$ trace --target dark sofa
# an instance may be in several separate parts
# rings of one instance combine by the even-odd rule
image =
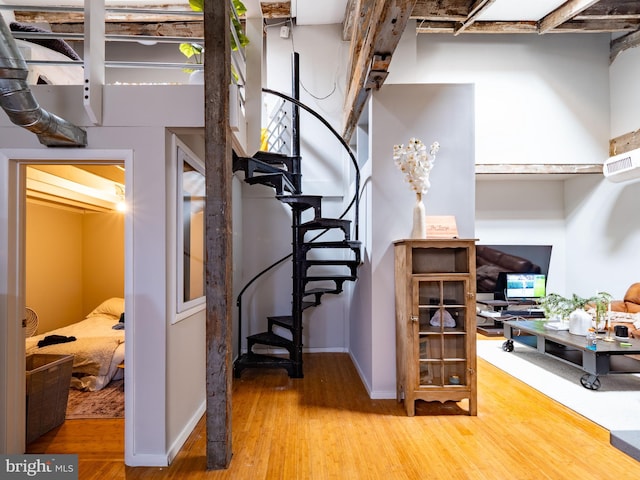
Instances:
[[[487,246],[476,245],[476,266],[477,292],[495,292],[499,273],[502,272],[520,272],[541,273],[541,268],[525,258],[505,253],[501,251]]]

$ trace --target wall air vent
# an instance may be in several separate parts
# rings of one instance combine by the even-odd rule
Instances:
[[[617,183],[640,178],[640,148],[611,157],[603,163],[603,173],[607,180]]]

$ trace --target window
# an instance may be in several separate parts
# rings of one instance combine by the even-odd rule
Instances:
[[[178,312],[182,312],[205,302],[205,189],[204,166],[178,144],[177,149],[178,170],[177,181],[178,202],[177,215],[178,236],[177,240],[178,252],[177,258],[178,268],[177,276],[178,282]]]

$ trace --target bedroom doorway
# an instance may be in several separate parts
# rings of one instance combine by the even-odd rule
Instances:
[[[25,397],[16,392],[25,392],[25,335],[38,336],[84,319],[109,299],[120,298],[123,306],[131,269],[130,255],[127,248],[133,216],[125,207],[133,198],[126,188],[128,175],[125,167],[132,157],[131,151],[61,150],[17,151],[5,159],[8,200],[6,204],[9,231],[16,232],[9,238],[6,252],[8,259],[6,285],[8,293],[5,308],[8,314],[6,325],[0,325],[6,334],[6,341],[19,340],[9,349],[4,377],[0,374],[0,382],[6,394],[0,401],[0,414],[5,433],[0,445],[5,452],[23,453],[26,436],[26,412]],[[122,348],[114,349],[119,359],[114,368],[115,376],[124,377],[124,331],[120,332]],[[112,373],[99,371],[89,388],[106,386]],[[113,310],[104,319],[115,333],[120,320]]]
[[[124,260],[125,169],[121,164],[36,164],[22,165],[25,180],[25,302],[28,315],[26,354],[74,355],[71,390],[58,389],[61,396],[68,397],[66,419],[72,419],[120,417],[124,415],[123,369],[118,366],[124,364]],[[53,423],[37,428],[38,406],[28,402],[27,407],[27,443],[45,432]],[[60,396],[58,410],[61,414],[64,402]]]

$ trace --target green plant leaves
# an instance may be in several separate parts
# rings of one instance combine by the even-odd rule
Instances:
[[[234,28],[236,35],[232,35],[230,39],[230,48],[234,51],[239,49],[236,40],[236,36],[241,47],[244,47],[249,44],[249,39],[245,34],[241,23],[232,12],[231,17],[231,22]],[[192,43],[184,43],[179,46],[180,51],[188,58],[196,56],[196,63],[203,63],[199,56],[203,53],[204,49],[201,45]],[[247,11],[246,7],[241,0],[233,0],[233,4],[235,11],[238,16],[244,15]],[[189,0],[189,5],[193,11],[203,11],[204,7],[204,0]]]
[[[204,7],[204,0],[189,0],[189,4],[192,10],[195,11],[203,11]]]

